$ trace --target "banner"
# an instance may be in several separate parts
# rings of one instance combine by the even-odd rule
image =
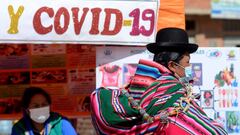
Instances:
[[[0,28],[0,43],[63,43],[96,44],[102,44],[143,45],[150,42],[154,42],[156,28],[158,9],[158,1],[118,1],[110,0],[106,1],[98,0],[71,0],[66,2],[65,0],[43,0],[36,2],[37,1],[21,0],[7,0],[0,3],[1,13],[0,20],[2,20]]]
[[[211,16],[212,18],[229,19],[240,19],[240,0],[211,0]]]

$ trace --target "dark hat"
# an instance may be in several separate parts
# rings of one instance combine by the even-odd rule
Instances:
[[[172,52],[186,52],[191,53],[195,52],[198,48],[198,45],[196,44],[189,43],[188,39],[188,35],[186,31],[182,29],[178,28],[165,28],[158,31],[156,37],[156,42],[154,43],[150,43],[146,46],[149,51],[155,54],[165,51]]]

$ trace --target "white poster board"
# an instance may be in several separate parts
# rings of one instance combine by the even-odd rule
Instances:
[[[192,68],[195,81],[194,84],[194,93],[201,93],[201,98],[199,102],[200,106],[204,109],[208,116],[214,119],[223,124],[224,127],[229,134],[240,134],[240,88],[239,84],[240,74],[240,48],[208,48],[199,48],[198,51],[191,55],[190,63],[192,64]],[[145,59],[152,60],[154,55],[150,53],[143,47],[98,47],[96,50],[97,54],[96,55],[97,60],[96,61],[97,66],[96,73],[96,84],[97,88],[101,86],[120,87],[127,83],[130,76],[134,75],[134,68],[140,59]]]

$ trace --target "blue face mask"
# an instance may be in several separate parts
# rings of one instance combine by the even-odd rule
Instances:
[[[189,66],[184,68],[185,72],[185,77],[189,77],[192,78],[193,77],[192,72],[192,68],[193,67]]]
[[[185,67],[184,67],[181,65],[177,63],[176,62],[177,65],[184,69],[185,73],[185,76],[180,78],[179,77],[179,81],[184,82],[182,83],[187,83],[192,80],[193,80],[193,76],[192,73],[193,75],[192,68],[191,66]]]

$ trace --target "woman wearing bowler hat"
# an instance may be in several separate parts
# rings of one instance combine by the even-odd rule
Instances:
[[[198,97],[192,93],[192,88],[190,82],[192,79],[192,75],[190,63],[190,54],[194,52],[198,49],[198,45],[189,43],[187,34],[185,30],[177,28],[165,28],[158,31],[155,43],[151,43],[146,46],[149,51],[155,55],[153,61],[145,60],[140,60],[135,74],[129,85],[121,89],[114,90],[105,88],[100,88],[93,92],[91,96],[92,118],[97,133],[102,134],[129,134],[133,135],[138,134],[151,134],[182,135],[189,135],[187,134],[198,135],[202,134],[209,135],[222,135],[227,134],[220,124],[217,123],[207,116],[196,102]]]

